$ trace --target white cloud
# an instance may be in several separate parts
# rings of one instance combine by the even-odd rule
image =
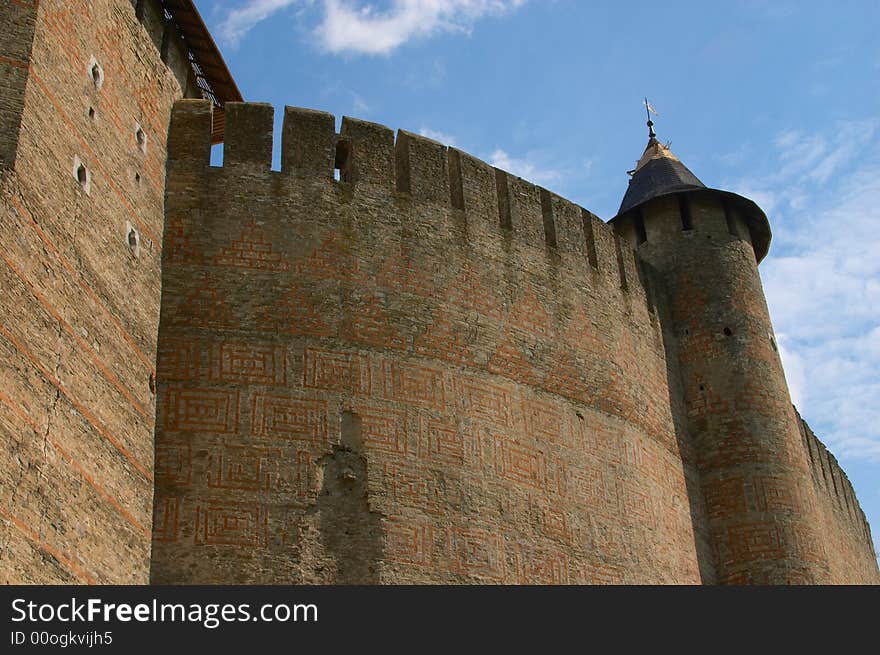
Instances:
[[[368,103],[358,94],[356,92],[352,92],[352,105],[355,112],[362,115],[370,112],[370,107]]]
[[[234,46],[255,26],[277,12],[296,3],[299,0],[248,0],[243,5],[228,12],[217,30],[217,34],[220,40],[229,45]]]
[[[828,131],[808,137],[792,131],[778,136],[763,184],[747,181],[742,186],[755,185],[751,198],[763,192],[774,199],[775,212],[769,212],[775,234],[770,256],[760,268],[792,395],[801,412],[823,441],[842,459],[859,459],[880,464],[880,331],[880,208],[875,200],[880,196],[880,155],[876,146],[877,122],[871,121],[843,123]],[[796,202],[787,202],[790,188],[797,196]]]
[[[457,140],[454,136],[438,131],[423,126],[419,131],[420,135],[438,142],[445,145],[456,147],[457,145]]]
[[[754,171],[755,178],[741,183],[773,198],[776,211],[768,212],[774,232],[774,244],[766,261],[761,266],[761,273],[793,401],[819,437],[843,463],[860,461],[863,479],[880,469],[880,266],[880,150],[877,142],[880,120],[846,122],[809,137],[793,130],[780,135],[774,142],[774,151],[755,160],[766,162],[763,170]],[[880,554],[880,540],[870,502],[863,504],[875,526],[875,548]],[[867,500],[865,487],[857,490],[863,502]]]
[[[560,171],[542,166],[533,158],[514,158],[502,149],[497,149],[489,156],[489,163],[494,166],[533,183],[544,185],[558,184],[564,178]]]
[[[501,149],[496,149],[487,156],[478,154],[476,155],[493,166],[506,171],[529,182],[545,186],[554,185],[558,186],[564,182],[567,177],[559,170],[543,165],[542,158],[532,153],[522,157],[513,156]],[[458,138],[452,135],[423,126],[419,131],[421,135],[448,146],[461,147]],[[592,165],[591,159],[581,162],[582,171],[587,175]]]
[[[497,148],[488,155],[476,151],[476,156],[493,166],[506,171],[529,182],[549,188],[553,187],[558,189],[571,180],[571,175],[564,174],[562,170],[546,166],[544,162],[545,157],[533,152],[521,157],[513,156],[504,150]],[[456,136],[424,126],[418,131],[421,135],[448,146],[465,149]],[[579,161],[579,172],[583,175],[588,175],[593,163],[591,159]]]
[[[445,32],[469,32],[475,22],[484,17],[502,15],[524,4],[528,0],[393,0],[388,8],[380,9],[375,2],[365,2],[361,0],[323,0],[323,17],[312,29],[320,48],[332,53],[387,54],[409,41]],[[217,31],[219,38],[228,45],[235,46],[253,28],[276,13],[295,4],[311,5],[305,0],[247,0],[226,14]]]
[[[394,0],[390,8],[384,11],[378,10],[374,3],[354,2],[350,0],[326,0],[324,17],[316,32],[323,49],[334,53],[387,54],[411,39],[429,36],[441,32],[458,31],[467,32],[475,21],[487,15],[500,15],[523,4],[525,0]]]
[[[788,130],[778,135],[774,141],[777,150],[776,154],[780,165],[772,177],[778,181],[784,180],[790,181],[799,176],[821,184],[828,182],[840,167],[851,161],[856,153],[872,138],[877,129],[876,121],[847,121],[838,124],[833,132],[826,134],[805,134],[796,130]]]

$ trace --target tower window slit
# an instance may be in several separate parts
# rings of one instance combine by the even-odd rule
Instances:
[[[637,240],[637,244],[640,245],[647,242],[647,235],[645,226],[644,217],[641,210],[636,210],[634,217],[634,222]]]
[[[728,202],[724,202],[723,205],[724,214],[729,234],[735,236],[739,236],[736,228],[736,224],[734,214]]]
[[[680,214],[683,231],[693,230],[693,224],[689,200],[686,194],[679,194],[678,197]]]

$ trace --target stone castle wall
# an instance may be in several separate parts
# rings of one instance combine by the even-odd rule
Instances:
[[[697,406],[674,351],[681,336],[672,329],[676,294],[623,238],[590,212],[465,154],[412,134],[346,118],[338,135],[332,115],[288,107],[284,117],[281,171],[272,171],[272,109],[266,105],[230,104],[223,167],[210,167],[211,109],[208,102],[187,101],[171,106],[194,88],[185,53],[156,0],[0,1],[0,246],[0,583],[266,582],[712,583],[721,581],[717,532],[703,497],[726,481],[700,479],[701,456],[688,432],[693,416],[720,406],[721,397]],[[791,433],[801,437],[823,560],[833,582],[880,582],[867,523],[843,471],[799,417]],[[754,538],[743,546],[758,556],[768,543]]]
[[[132,2],[105,0],[86,2],[3,0],[0,4],[2,47],[0,54],[0,198],[0,486],[0,582],[56,582],[143,583],[148,581],[153,483],[154,367],[159,308],[167,127],[172,103],[182,95],[181,84],[154,44],[155,37],[137,20]],[[147,141],[138,143],[139,127]]]
[[[870,527],[856,497],[850,481],[836,460],[798,414],[797,420],[809,459],[812,479],[816,492],[822,533],[826,540],[825,544],[832,580],[838,584],[880,584],[880,577]]]
[[[703,537],[693,534],[702,512],[687,448],[673,427],[665,357],[655,299],[643,284],[632,251],[588,211],[460,152],[410,134],[345,118],[339,137],[330,114],[287,108],[284,118],[281,171],[271,171],[273,108],[263,105],[228,105],[223,167],[209,167],[210,105],[183,100],[172,119],[158,373],[157,482],[152,579],[156,582],[397,582],[632,583],[713,581]]]

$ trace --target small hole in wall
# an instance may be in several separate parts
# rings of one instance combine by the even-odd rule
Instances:
[[[583,421],[584,420],[584,416],[583,415],[580,411],[576,411],[575,413],[579,420]]]
[[[91,120],[94,120],[96,115],[95,109],[91,106],[88,111],[88,115]]]
[[[732,336],[733,332],[732,331],[729,327],[725,327],[723,330],[724,335],[728,337]]]
[[[91,174],[89,170],[78,156],[74,156],[73,161],[72,174],[82,192],[90,196],[91,178]]]
[[[149,377],[148,386],[149,384],[149,389],[152,394],[156,394],[156,384],[155,375],[151,373]]]
[[[705,389],[704,385],[699,385],[699,390],[701,391],[705,391]]]
[[[135,179],[136,184],[140,184],[141,178],[140,174],[139,173],[135,173],[134,179]]]
[[[131,254],[135,257],[139,257],[139,235],[137,231],[134,227],[129,226],[129,229],[127,235],[127,243]]]
[[[147,145],[147,136],[143,129],[138,127],[135,134],[137,144],[139,148],[142,152],[146,153]]]
[[[689,335],[689,329],[685,329],[684,331],[684,335],[687,336]]]
[[[93,57],[90,63],[89,73],[93,84],[96,90],[100,90],[104,81],[104,73],[101,67]]]

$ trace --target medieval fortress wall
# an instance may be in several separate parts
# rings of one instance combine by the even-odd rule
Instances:
[[[662,198],[649,208],[648,243],[561,198],[461,152],[407,132],[344,117],[339,135],[333,115],[286,107],[280,144],[272,144],[273,109],[261,104],[227,103],[223,166],[209,165],[213,113],[209,101],[178,100],[192,81],[153,1],[98,0],[88,3],[0,1],[0,20],[11,29],[0,53],[0,164],[2,168],[0,335],[0,569],[4,582],[521,583],[707,583],[761,580],[737,571],[804,564],[767,581],[880,582],[868,527],[845,473],[789,405],[779,362],[763,327],[757,352],[746,328],[767,320],[746,229],[718,230],[712,208],[695,200],[692,243],[711,235],[750,277],[742,330],[726,342],[713,326],[682,339],[681,316],[699,324],[709,283],[698,276],[672,286],[657,253],[681,246]],[[785,456],[777,462],[772,439],[745,449],[732,431],[729,458],[693,436],[704,425],[728,425],[731,406],[755,413],[751,439],[771,412]],[[739,351],[759,358],[757,378],[729,397],[725,385],[740,384],[715,362],[703,372],[700,358]],[[773,388],[773,411],[753,392],[765,382]],[[281,171],[271,170],[273,146],[281,151]],[[746,379],[752,358],[733,368]]]
[[[826,540],[826,549],[834,583],[842,584],[880,584],[875,553],[870,528],[850,482],[841,466],[798,414],[798,424],[809,457],[811,474],[818,501],[818,510],[821,530]]]
[[[209,167],[210,104],[183,100],[172,117],[158,373],[157,486],[153,579],[158,582],[239,580],[331,582],[345,579],[361,565],[375,582],[700,582],[700,558],[692,515],[701,515],[687,484],[694,476],[673,426],[663,344],[653,299],[642,287],[633,252],[589,212],[459,152],[413,135],[346,118],[338,138],[332,115],[288,108],[284,117],[281,172],[271,171],[273,109],[258,104],[228,105],[223,167]]]

